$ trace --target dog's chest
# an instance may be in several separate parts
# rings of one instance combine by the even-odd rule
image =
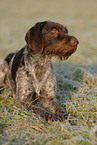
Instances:
[[[38,79],[39,81],[43,81],[41,80],[45,77],[44,76],[46,73],[48,69],[47,70],[47,65],[46,67],[44,63],[39,63],[41,62],[37,63],[36,62],[36,66],[34,63],[32,70],[32,74],[34,75],[35,73],[36,79]],[[49,66],[48,65],[48,67],[49,67]]]
[[[43,58],[43,57],[40,56],[42,55],[35,55],[37,56],[33,56],[29,58],[26,62],[26,70],[30,72],[29,73],[31,76],[32,82],[34,86],[34,88],[35,88],[38,95],[39,95],[41,89],[43,85],[45,85],[49,79],[50,76],[51,78],[52,74],[53,68],[49,58],[47,57]]]
[[[40,55],[36,55],[32,57],[28,60],[29,62],[28,63],[29,67],[28,67],[30,72],[32,76],[35,76],[37,80],[42,81],[45,75],[49,73],[46,72],[49,72],[50,74],[51,70],[51,63],[48,57],[43,57]]]

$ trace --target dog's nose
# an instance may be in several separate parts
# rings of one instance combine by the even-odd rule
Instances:
[[[76,45],[80,43],[79,42],[75,37],[72,37],[70,41],[72,45]]]

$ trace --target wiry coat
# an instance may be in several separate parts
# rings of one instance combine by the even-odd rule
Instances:
[[[67,113],[63,109],[58,103],[55,97],[56,91],[56,78],[55,78],[53,66],[51,62],[51,58],[56,55],[60,57],[60,59],[65,58],[67,59],[76,49],[77,48],[78,40],[73,36],[69,35],[67,29],[63,26],[57,23],[46,21],[44,22],[38,23],[28,31],[25,37],[27,44],[26,46],[18,51],[10,57],[10,61],[9,62],[6,60],[9,65],[8,74],[8,80],[11,87],[14,92],[15,93],[19,104],[23,105],[23,106],[34,110],[35,113],[38,114],[46,119],[50,118],[51,119],[62,119],[67,117]],[[43,108],[38,106],[32,103],[37,101],[41,101],[39,102],[45,107]],[[46,110],[49,109],[49,111]]]

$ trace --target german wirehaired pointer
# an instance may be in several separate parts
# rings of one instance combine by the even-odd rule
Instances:
[[[48,119],[57,120],[57,119],[61,120],[65,119],[69,115],[68,114],[58,103],[55,97],[56,91],[56,78],[55,78],[53,66],[51,62],[51,58],[54,56],[58,56],[61,59],[67,59],[70,55],[76,51],[78,43],[79,43],[77,39],[73,36],[68,34],[68,31],[66,27],[60,24],[54,22],[48,21],[43,21],[45,22],[40,22],[35,24],[35,26],[30,29],[26,34],[25,38],[26,42],[26,45],[18,51],[14,53],[9,54],[1,63],[0,68],[0,79],[1,85],[5,83],[7,83],[6,80],[6,73],[7,75],[9,85],[12,89],[16,96],[18,103],[27,108],[32,109],[33,109],[34,112],[47,120]],[[39,101],[42,107],[35,105],[37,101]]]

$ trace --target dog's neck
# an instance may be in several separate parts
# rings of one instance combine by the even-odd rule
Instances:
[[[52,56],[50,55],[45,55],[38,53],[35,52],[30,48],[26,45],[25,47],[25,51],[23,52],[27,55],[26,56],[30,55],[28,56],[36,62],[34,63],[40,63],[38,62],[42,63],[40,62],[46,63],[47,61],[47,63],[51,61]]]
[[[34,66],[36,68],[37,66],[38,70],[43,70],[41,69],[42,67],[46,69],[42,71],[45,71],[47,69],[49,69],[47,68],[51,66],[51,58],[53,58],[49,55],[45,55],[45,56],[41,54],[39,54],[33,51],[29,53],[28,49],[29,48],[25,47],[25,52],[24,50],[25,56],[24,54],[25,58],[23,59],[27,60],[24,62],[26,62],[25,66],[29,69],[30,67],[30,72],[33,68]]]

